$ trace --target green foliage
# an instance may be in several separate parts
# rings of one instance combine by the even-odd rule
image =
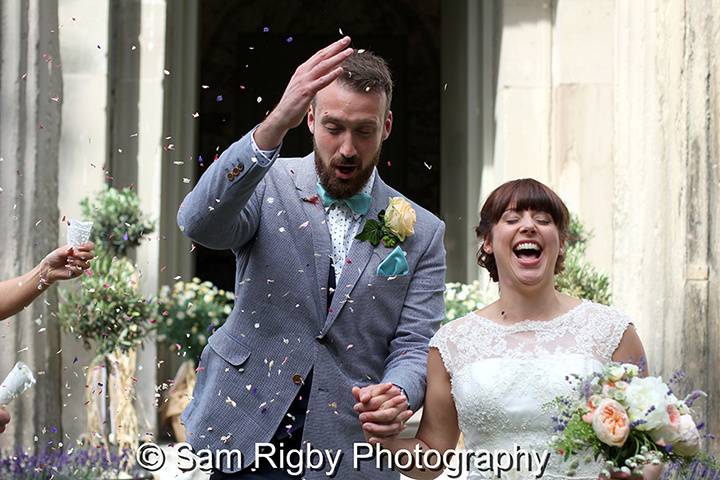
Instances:
[[[599,272],[588,262],[584,258],[587,242],[591,236],[576,216],[572,214],[569,229],[569,234],[565,252],[564,270],[556,278],[556,288],[560,291],[574,297],[590,300],[597,303],[606,304],[611,303],[611,290],[608,276]]]
[[[377,246],[382,241],[386,248],[395,248],[400,242],[400,238],[387,227],[384,220],[385,211],[379,211],[378,220],[371,219],[367,220],[362,230],[355,238],[361,241],[369,241],[373,246]]]
[[[190,282],[178,282],[172,287],[162,286],[155,311],[155,327],[158,334],[158,340],[168,343],[172,350],[181,352],[183,356],[188,355],[197,362],[208,337],[220,326],[231,312],[234,300],[233,293],[221,290],[208,281],[202,282],[196,277]]]
[[[61,290],[64,300],[60,305],[58,315],[61,327],[66,331],[77,335],[84,340],[86,348],[90,348],[90,342],[94,343],[98,355],[106,354],[118,349],[125,352],[140,345],[150,329],[149,321],[151,313],[150,305],[137,290],[137,277],[135,268],[128,259],[113,257],[99,248],[97,252],[97,258],[93,261],[91,273],[83,275],[78,290]]]
[[[470,284],[456,283],[447,283],[444,294],[445,304],[445,319],[443,324],[464,316],[473,311],[481,309],[492,301],[491,295],[482,289],[479,281],[475,281]]]
[[[154,222],[144,217],[140,208],[140,202],[136,192],[128,187],[120,190],[109,187],[99,193],[92,203],[87,197],[80,201],[84,217],[94,222],[91,240],[98,245],[104,245],[111,255],[126,256],[129,249],[137,247],[140,243],[144,235],[152,233],[155,227]]]

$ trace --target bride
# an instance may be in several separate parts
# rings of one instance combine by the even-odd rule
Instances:
[[[522,461],[519,469],[502,473],[501,478],[528,479],[543,473],[543,478],[597,479],[603,467],[589,456],[582,462],[570,464],[549,450],[548,444],[553,433],[550,416],[542,407],[559,395],[569,394],[571,388],[565,377],[572,373],[586,375],[608,361],[640,363],[643,375],[647,375],[644,348],[628,317],[616,309],[565,295],[555,290],[555,275],[562,271],[564,250],[568,235],[569,213],[562,200],[550,188],[530,178],[505,183],[491,193],[481,210],[477,236],[482,243],[477,262],[489,271],[491,279],[499,283],[500,299],[488,306],[443,326],[431,340],[428,358],[426,397],[422,419],[416,437],[412,439],[373,436],[371,416],[360,416],[367,439],[392,451],[435,450],[441,453],[455,449],[462,431],[466,451],[535,451],[538,459],[533,465]],[[470,461],[469,478],[497,478],[496,472]],[[436,478],[443,470],[421,469],[422,464],[402,473],[415,478]],[[550,458],[546,465],[540,460],[547,449]],[[656,474],[646,470],[647,479]]]

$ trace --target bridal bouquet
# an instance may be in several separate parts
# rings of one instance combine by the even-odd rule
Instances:
[[[687,470],[704,463],[700,449],[701,438],[690,409],[694,401],[706,394],[702,391],[696,390],[682,400],[678,399],[667,384],[658,377],[638,377],[639,368],[632,364],[608,363],[603,369],[584,378],[576,375],[567,376],[574,388],[574,394],[566,397],[558,397],[549,405],[554,414],[552,418],[556,432],[551,441],[551,447],[564,456],[570,466],[569,477],[579,463],[579,457],[585,455],[588,450],[597,458],[604,458],[606,462],[602,474],[610,478],[610,472],[617,471],[627,474],[641,475],[644,464],[672,464],[674,470]]]

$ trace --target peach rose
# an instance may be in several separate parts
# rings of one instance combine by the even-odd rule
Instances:
[[[414,225],[416,222],[416,213],[408,201],[401,197],[392,197],[390,200],[384,216],[384,222],[388,229],[398,236],[400,241],[404,241],[406,237],[414,234]]]
[[[683,456],[692,456],[698,453],[700,449],[700,436],[694,421],[690,415],[681,415],[678,409],[675,405],[668,405],[667,410],[670,419],[669,423],[658,429],[649,432],[651,437],[657,444],[662,446],[671,445],[674,453]]]
[[[596,411],[597,407],[595,396],[588,398],[587,407],[590,410],[582,416],[582,420],[589,424],[593,424],[593,418]]]
[[[617,401],[610,399],[604,399],[599,404],[592,420],[592,427],[599,440],[608,445],[620,447],[624,444],[630,432],[629,419],[626,411]]]

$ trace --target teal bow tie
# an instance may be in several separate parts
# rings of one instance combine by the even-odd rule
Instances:
[[[345,199],[335,199],[328,194],[322,185],[318,181],[317,188],[318,195],[322,203],[325,208],[329,207],[334,204],[343,204],[352,210],[355,214],[364,215],[368,212],[371,204],[372,198],[370,195],[361,192]]]

